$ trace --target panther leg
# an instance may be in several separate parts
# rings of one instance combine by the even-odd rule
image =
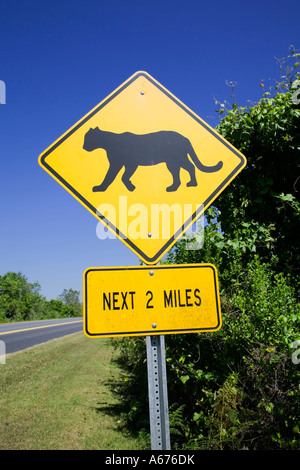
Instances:
[[[123,176],[122,175],[122,180],[124,184],[129,191],[133,191],[135,188],[135,187],[130,180],[131,177],[137,168],[137,164],[136,166],[125,166],[125,170]]]
[[[172,192],[177,190],[180,185],[180,178],[179,171],[180,173],[180,168],[176,168],[172,166],[168,165],[167,166],[173,177],[173,184],[166,188],[167,193],[168,192]]]
[[[105,191],[114,180],[118,173],[122,167],[122,165],[110,165],[110,166],[104,179],[102,183],[100,185],[92,187],[93,192],[100,192]]]
[[[197,186],[197,182],[195,174],[195,166],[187,159],[182,166],[185,170],[187,170],[190,175],[190,180],[187,184],[188,187],[193,187]]]

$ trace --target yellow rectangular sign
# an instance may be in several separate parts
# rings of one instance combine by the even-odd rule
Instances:
[[[217,331],[221,326],[221,316],[217,272],[216,268],[210,264],[191,264],[189,265],[172,265],[125,267],[98,267],[88,268],[84,273],[83,285],[84,291],[84,331],[87,337],[109,337],[188,333],[208,331]]]

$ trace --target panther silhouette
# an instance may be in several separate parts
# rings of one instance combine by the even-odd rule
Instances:
[[[195,172],[195,165],[200,171],[208,173],[219,171],[223,167],[223,162],[219,161],[215,166],[205,166],[199,160],[190,142],[187,138],[176,132],[172,131],[161,131],[139,135],[128,132],[119,134],[111,132],[103,131],[97,127],[86,132],[84,140],[83,149],[89,152],[98,149],[105,149],[109,163],[109,168],[101,184],[92,188],[93,192],[105,191],[115,179],[120,170],[125,166],[125,170],[122,177],[122,181],[129,191],[133,191],[135,188],[130,179],[139,166],[150,166],[165,162],[173,178],[173,183],[165,190],[169,192],[177,190],[181,183],[180,178],[180,169],[183,168],[190,174],[190,180],[186,186],[197,186],[197,182]],[[188,155],[192,158],[193,163],[189,160]]]

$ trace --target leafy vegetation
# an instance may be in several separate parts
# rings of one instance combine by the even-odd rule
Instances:
[[[204,262],[212,263],[218,268],[223,326],[217,333],[166,335],[166,348],[172,448],[208,449],[300,449],[299,417],[300,413],[299,372],[299,361],[292,361],[293,346],[300,336],[299,269],[299,227],[300,103],[298,88],[300,84],[298,53],[291,47],[290,57],[280,62],[281,80],[267,92],[262,81],[262,98],[257,104],[239,107],[235,101],[231,106],[219,103],[220,123],[216,129],[247,157],[247,166],[217,200],[218,208],[210,208],[206,214],[207,224],[204,230],[204,244],[201,250],[187,250],[184,237],[177,243],[163,262],[173,264]],[[145,426],[145,410],[147,406],[146,346],[144,340],[131,338],[113,341],[120,350],[123,367],[128,374],[126,393],[131,399],[131,408],[128,418],[135,426]]]
[[[8,272],[0,277],[0,322],[15,321],[23,321],[41,319],[47,319],[71,317],[77,317],[82,315],[82,306],[79,299],[79,292],[72,289],[67,290],[65,289],[58,299],[48,301],[45,297],[40,294],[40,286],[38,282],[33,283],[29,283],[25,276],[21,272],[17,273],[13,272]]]

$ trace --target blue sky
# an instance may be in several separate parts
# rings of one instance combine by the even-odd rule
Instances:
[[[0,77],[6,84],[6,105],[0,105],[0,159],[1,226],[0,235],[0,274],[10,271],[20,271],[32,282],[38,281],[41,285],[41,292],[48,298],[56,298],[66,287],[82,291],[82,274],[89,266],[114,266],[137,265],[139,258],[119,240],[99,240],[96,235],[97,220],[38,165],[38,156],[75,123],[136,71],[145,70],[214,128],[218,122],[214,98],[230,101],[230,90],[225,81],[237,81],[236,96],[239,105],[246,105],[249,100],[256,102],[261,97],[260,80],[277,79],[279,74],[275,58],[283,57],[291,44],[299,48],[300,5],[297,1],[226,1],[202,2],[198,0],[173,1],[99,0],[72,1],[64,0],[0,0],[1,17],[0,22],[1,58]]]

